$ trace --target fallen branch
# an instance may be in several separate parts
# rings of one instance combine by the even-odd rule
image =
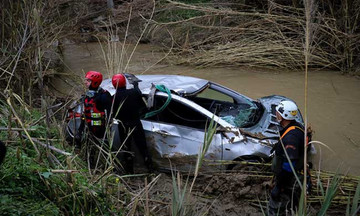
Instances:
[[[22,128],[10,128],[10,129],[6,127],[0,127],[0,131],[9,131],[7,130],[14,131],[24,131],[24,129]],[[25,130],[30,131],[34,131],[37,129],[35,128],[25,128]]]
[[[81,171],[77,170],[50,170],[50,172],[55,173],[77,173]]]
[[[40,153],[34,142],[29,134],[27,130],[24,126],[22,122],[18,116],[14,108],[11,103],[10,98],[9,99],[8,97],[7,102],[12,112],[19,124],[20,124],[26,135],[21,135],[24,137],[29,139],[38,155],[40,155]]]
[[[54,108],[56,108],[60,106],[61,106],[59,109],[58,109],[50,115],[48,117],[50,118],[54,116],[56,114],[71,102],[72,101],[70,101],[66,102],[62,107],[61,104],[62,106],[62,103],[57,104],[48,108],[46,112]],[[36,121],[30,124],[31,125],[33,126],[38,124],[41,121],[46,118],[46,115],[44,115]]]
[[[35,138],[31,138],[30,135],[28,138],[28,136],[24,135],[21,135],[25,138],[29,139],[30,136],[30,140],[31,139],[34,142],[44,147],[54,151],[61,154],[68,156],[71,156],[72,154],[59,149],[53,146],[42,143],[42,142]]]

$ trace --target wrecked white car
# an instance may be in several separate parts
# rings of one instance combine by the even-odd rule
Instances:
[[[275,107],[281,101],[290,99],[279,95],[269,96],[254,100],[228,88],[207,80],[192,77],[173,75],[133,75],[127,74],[128,88],[133,88],[133,84],[138,86],[147,102],[143,104],[142,123],[145,131],[148,147],[153,159],[154,165],[160,169],[168,169],[172,167],[185,172],[195,165],[197,156],[204,142],[206,127],[212,119],[217,123],[217,129],[210,146],[205,156],[204,166],[214,170],[218,169],[222,170],[235,168],[233,164],[228,165],[222,162],[243,160],[252,161],[269,161],[271,148],[278,140],[278,125],[275,115]],[[72,114],[75,118],[70,120],[67,126],[67,131],[71,134],[78,125],[76,117],[81,110],[77,105]],[[114,94],[115,90],[112,86],[110,79],[103,81],[101,87]],[[162,85],[170,90],[168,93],[154,89],[156,85]],[[299,111],[296,118],[297,122],[304,123]],[[150,117],[145,118],[147,113],[153,113]],[[118,145],[115,138],[114,145]]]

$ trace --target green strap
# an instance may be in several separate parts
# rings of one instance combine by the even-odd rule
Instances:
[[[156,115],[161,112],[167,107],[171,100],[172,99],[170,90],[163,85],[155,85],[156,89],[160,91],[168,94],[168,97],[166,101],[163,105],[162,107],[161,107],[157,110],[152,111],[145,114],[145,119],[153,116]]]

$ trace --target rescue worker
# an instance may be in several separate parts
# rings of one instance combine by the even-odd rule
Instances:
[[[118,128],[121,142],[123,146],[124,153],[118,157],[126,173],[134,173],[133,164],[133,158],[134,156],[131,152],[131,142],[133,141],[136,145],[140,152],[149,171],[152,172],[152,161],[150,156],[148,152],[145,136],[142,124],[140,120],[140,114],[141,104],[145,104],[142,98],[142,93],[135,83],[134,88],[130,89],[126,89],[126,77],[122,74],[117,74],[112,77],[112,83],[116,91],[113,101],[113,111],[115,119],[119,121]]]
[[[6,153],[6,147],[4,143],[0,141],[0,166],[3,161],[5,157]]]
[[[88,89],[85,96],[84,101],[84,114],[80,125],[79,130],[75,137],[76,143],[76,148],[79,149],[81,148],[81,139],[84,128],[86,123],[89,130],[90,139],[96,143],[101,145],[105,140],[106,136],[105,135],[107,122],[110,111],[112,100],[110,93],[100,87],[103,77],[101,73],[96,71],[88,71],[85,76],[85,84]],[[90,146],[90,167],[93,167],[95,158],[94,146]]]
[[[283,214],[285,210],[298,205],[301,192],[300,187],[292,170],[291,165],[292,165],[297,176],[299,176],[303,168],[304,147],[304,128],[302,124],[298,123],[295,119],[298,112],[298,107],[293,101],[281,101],[276,108],[276,118],[282,128],[280,131],[280,137],[279,142],[274,146],[275,155],[273,159],[272,168],[274,175],[275,184],[271,192],[269,204],[269,215],[278,215],[278,213]]]

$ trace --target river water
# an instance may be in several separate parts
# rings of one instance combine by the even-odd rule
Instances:
[[[346,75],[342,75],[338,72],[332,71],[310,71],[308,77],[308,104],[307,111],[308,120],[315,132],[314,140],[322,142],[325,146],[316,144],[317,154],[314,161],[317,167],[325,170],[334,171],[339,168],[342,173],[348,173],[354,175],[360,175],[360,165],[359,161],[360,147],[360,79]],[[254,99],[273,94],[283,95],[296,101],[304,116],[305,93],[304,88],[304,72],[275,71],[246,68],[212,68],[200,69],[193,67],[172,65],[166,61],[153,65],[167,54],[158,47],[147,45],[139,45],[130,61],[127,72],[138,74],[172,74],[193,76],[213,81],[235,90]],[[61,76],[61,79],[54,79],[52,83],[54,87],[59,93],[73,96],[81,94],[80,80],[88,70],[102,71],[106,79],[110,77],[105,66],[101,46],[96,43],[87,43],[85,44],[69,44],[63,46],[63,50],[66,76]],[[125,61],[131,54],[132,47],[128,47]]]

